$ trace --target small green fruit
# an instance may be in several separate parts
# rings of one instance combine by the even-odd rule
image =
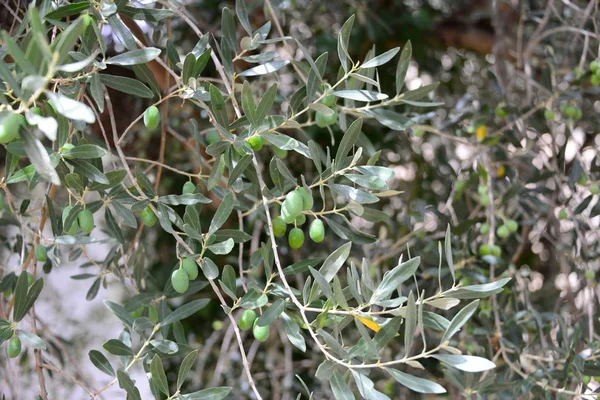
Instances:
[[[303,200],[302,195],[296,190],[287,194],[286,198],[283,203],[282,210],[285,210],[287,215],[288,215],[294,219],[301,213],[303,206]]]
[[[32,274],[28,271],[25,271],[25,273],[27,277],[28,286],[31,286],[34,282],[34,278]]]
[[[484,235],[485,235],[489,233],[490,227],[488,223],[483,223],[480,228],[480,233]]]
[[[498,105],[495,109],[495,115],[498,117],[503,118],[507,116],[508,114],[504,109],[503,107],[499,106]]]
[[[338,116],[337,110],[333,110],[333,113],[330,115],[326,115],[320,112],[316,112],[316,120],[317,126],[323,128],[328,126],[333,125],[337,122]]]
[[[501,225],[501,226],[497,228],[496,233],[498,236],[499,237],[503,239],[507,238],[510,234],[510,232],[509,228],[505,225]]]
[[[591,270],[586,270],[584,274],[586,279],[590,280],[591,281],[595,279],[595,272]]]
[[[142,221],[146,226],[151,227],[155,225],[158,220],[157,216],[154,213],[150,207],[145,207],[141,212],[141,217]]]
[[[256,319],[253,324],[253,334],[256,340],[260,342],[264,342],[268,339],[270,332],[270,326],[266,326],[262,327],[258,326],[257,323],[258,319]]]
[[[194,183],[190,181],[187,181],[183,186],[182,190],[182,194],[190,194],[195,192],[196,187]]]
[[[597,184],[591,184],[589,188],[590,192],[595,195],[599,193],[600,193],[600,186]]]
[[[479,254],[482,256],[490,255],[491,253],[491,246],[490,246],[486,244],[483,244],[479,246]]]
[[[585,376],[582,376],[582,382],[584,385],[588,385],[591,381],[591,377],[587,375],[583,375]]]
[[[19,138],[19,130],[21,126],[24,122],[24,118],[22,115],[14,113],[5,113],[0,119],[0,144],[7,144]]]
[[[248,142],[253,150],[256,151],[258,151],[262,149],[263,147],[263,140],[261,136],[257,135],[255,136],[253,136],[248,139]]]
[[[599,76],[595,74],[591,76],[590,81],[591,85],[595,87],[599,86],[600,84],[600,76]]]
[[[70,212],[73,207],[74,206],[68,206],[63,209],[62,217],[63,227],[63,231],[68,235],[74,235],[79,229],[78,219],[76,217],[72,222],[71,226],[65,226],[65,223]]]
[[[589,67],[592,72],[595,72],[599,69],[600,65],[597,60],[594,60],[589,63]]]
[[[416,129],[412,129],[412,132],[415,137],[423,137],[425,133],[425,130],[418,128]]]
[[[304,232],[299,228],[293,228],[290,232],[288,236],[288,242],[289,246],[293,249],[298,249],[303,246],[304,240]]]
[[[320,243],[324,240],[325,230],[323,222],[319,219],[315,219],[311,224],[309,230],[309,235],[312,240],[316,243]]]
[[[257,316],[256,312],[253,310],[245,310],[242,314],[242,315],[238,323],[239,328],[244,331],[245,331],[252,328]]]
[[[181,268],[187,273],[189,280],[195,280],[199,273],[197,264],[193,259],[186,257],[182,259],[181,264]]]
[[[294,223],[295,223],[296,226],[302,226],[306,221],[306,216],[303,214],[299,214],[297,218],[296,218]]]
[[[328,107],[332,107],[336,102],[336,96],[332,94],[328,94],[321,99],[321,103],[326,106]]]
[[[21,351],[21,343],[20,339],[16,336],[13,336],[9,341],[8,343],[7,350],[8,357],[13,358],[14,358],[18,357]]]
[[[274,146],[273,149],[273,153],[278,157],[282,159],[286,158],[288,154],[288,150],[284,150]]]
[[[497,258],[501,257],[501,250],[500,246],[496,245],[494,245],[490,247],[490,251],[491,255]]]
[[[506,221],[505,224],[508,228],[511,233],[513,233],[517,232],[519,226],[517,221],[511,219]]]
[[[275,237],[282,237],[285,235],[287,228],[286,221],[285,223],[284,219],[280,216],[274,218],[272,222],[273,230]]]
[[[172,272],[171,281],[172,285],[175,291],[179,293],[184,293],[188,289],[189,285],[189,278],[187,273],[184,269],[180,268]]]
[[[456,180],[454,184],[455,190],[457,192],[461,192],[465,190],[466,185],[465,181],[460,180]]]
[[[282,205],[281,213],[281,217],[286,224],[291,224],[295,222],[296,216],[291,215],[287,210],[287,208],[284,208]]]
[[[545,119],[549,121],[551,121],[555,119],[555,114],[553,110],[549,109],[545,109],[544,114]]]
[[[488,190],[487,185],[478,185],[478,193],[481,194],[487,194],[488,192]]]
[[[484,207],[489,205],[490,203],[489,195],[486,192],[485,194],[481,194],[479,197],[479,203]]]
[[[314,200],[310,191],[305,187],[301,187],[296,191],[301,195],[302,199],[302,210],[304,211],[311,210],[314,204]]]
[[[93,215],[91,211],[87,209],[83,209],[78,215],[78,222],[81,229],[84,233],[89,233],[93,230],[94,226],[94,220]]]
[[[205,138],[207,145],[209,145],[219,140],[220,140],[220,136],[218,132],[215,130],[208,130]]]
[[[145,111],[143,116],[144,124],[147,128],[152,130],[156,128],[157,128],[158,125],[160,121],[160,114],[159,109],[155,106],[149,106]]]
[[[44,262],[47,260],[47,251],[46,247],[41,244],[37,244],[35,248],[35,256],[37,261]]]
[[[30,112],[39,116],[42,116],[42,112],[41,108],[36,106],[37,107],[34,107],[30,108]]]
[[[568,214],[566,210],[565,209],[561,209],[559,212],[559,219],[563,220],[568,218]]]

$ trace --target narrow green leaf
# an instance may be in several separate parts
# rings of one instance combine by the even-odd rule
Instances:
[[[369,60],[360,66],[362,70],[363,69],[372,68],[377,67],[386,63],[390,61],[399,51],[399,47],[396,47]]]
[[[338,400],[354,400],[355,398],[349,386],[346,382],[341,374],[336,370],[334,370],[331,378],[329,382],[335,399]]]
[[[104,85],[118,91],[144,98],[152,98],[154,94],[151,89],[136,79],[107,74],[95,74]]]
[[[147,48],[131,50],[127,52],[109,58],[104,62],[107,64],[126,66],[142,64],[152,61],[160,55],[161,51],[160,49],[152,47],[145,47]]]
[[[134,354],[131,348],[121,341],[116,339],[110,339],[103,344],[103,348],[112,354],[122,356],[130,356]]]
[[[381,300],[385,300],[392,294],[394,290],[399,290],[399,286],[408,279],[415,274],[416,271],[420,264],[420,257],[416,257],[403,263],[400,263],[391,270],[385,273],[379,285],[371,298],[371,303],[375,304]]]
[[[186,318],[192,315],[204,307],[209,303],[210,299],[198,299],[185,304],[175,310],[164,318],[161,322],[161,326],[166,326],[172,323]]]
[[[422,378],[419,378],[397,370],[389,368],[384,368],[396,381],[410,389],[417,392],[422,393],[430,393],[437,394],[446,393],[446,390],[440,385],[432,381],[427,380]]]
[[[267,74],[275,72],[279,70],[291,62],[288,60],[280,60],[278,61],[274,61],[263,64],[246,70],[238,74],[238,76],[246,77],[253,76],[258,76]]]
[[[495,368],[496,366],[493,362],[484,358],[475,356],[463,355],[437,354],[430,356],[450,366],[466,372],[481,372]]]
[[[194,365],[198,354],[198,350],[196,349],[188,354],[183,360],[180,366],[177,379],[177,390],[179,390],[183,384],[185,380],[187,375],[191,369]]]
[[[153,382],[158,386],[159,390],[163,392],[165,395],[169,396],[169,388],[167,378],[163,367],[162,362],[158,354],[155,354],[152,360],[150,368],[151,373]]]
[[[212,387],[214,388],[205,389],[182,396],[186,400],[219,400],[223,399],[231,392],[232,388],[230,387]]]
[[[450,340],[470,318],[476,310],[479,304],[479,300],[475,300],[460,310],[452,320],[449,326],[443,336],[440,342],[443,343]]]
[[[417,322],[417,312],[415,300],[412,290],[409,294],[406,308],[404,338],[404,346],[405,356],[408,356],[413,343]]]
[[[211,84],[209,87],[210,99],[210,106],[215,118],[217,123],[224,128],[228,130],[229,126],[227,112],[223,96],[219,90],[215,86]]]
[[[358,118],[358,119],[354,121],[346,131],[340,143],[335,157],[337,168],[339,170],[343,160],[348,154],[357,141],[361,132],[363,120],[362,118]]]
[[[338,39],[337,46],[338,57],[345,72],[348,72],[350,64],[352,61],[348,53],[349,39],[353,24],[355,19],[355,15],[352,15],[344,24],[341,29],[338,35]]]
[[[401,53],[397,66],[395,77],[396,95],[400,94],[404,84],[406,75],[412,55],[412,47],[410,39],[405,45]]]
[[[90,360],[94,366],[104,373],[108,375],[113,377],[115,376],[115,372],[107,358],[100,352],[96,350],[92,350],[88,353]]]
[[[215,214],[211,222],[208,232],[210,234],[214,233],[226,222],[230,215],[233,210],[233,196],[231,192],[228,192],[226,196],[224,197]]]
[[[43,17],[47,19],[51,19],[60,20],[65,17],[78,14],[90,8],[90,1],[80,1],[78,2],[70,3],[57,8],[49,12]]]
[[[388,99],[389,96],[383,93],[376,92],[367,90],[341,90],[332,92],[332,94],[338,97],[356,101],[365,102],[370,102],[383,100]]]
[[[279,317],[285,308],[285,303],[284,299],[278,299],[265,310],[256,323],[258,326],[262,327],[270,325]]]
[[[329,283],[333,278],[337,274],[339,270],[346,261],[349,256],[352,245],[352,242],[348,242],[341,246],[328,256],[319,271],[323,276]]]
[[[126,391],[128,400],[142,400],[139,390],[129,376],[128,373],[122,370],[117,370],[117,376],[120,388],[124,389]]]
[[[104,299],[104,303],[107,308],[129,328],[133,327],[134,318],[131,315],[124,307],[116,303]]]
[[[41,350],[46,350],[46,345],[42,339],[37,335],[33,333],[21,330],[17,330],[17,335],[25,346]]]

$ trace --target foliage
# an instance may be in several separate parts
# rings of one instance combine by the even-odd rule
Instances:
[[[587,317],[592,330],[584,346],[580,322],[565,320],[563,310],[553,311],[529,298],[530,263],[538,263],[539,242],[551,243],[565,280],[573,263],[592,285],[594,278],[586,264],[596,258],[584,236],[597,212],[596,160],[566,159],[566,139],[556,156],[542,156],[543,136],[532,129],[551,129],[550,137],[576,131],[585,97],[559,86],[534,94],[541,101],[532,108],[521,92],[508,107],[504,101],[478,108],[468,101],[458,102],[436,83],[407,86],[414,55],[411,41],[382,52],[373,47],[358,59],[352,45],[359,13],[343,21],[330,51],[315,52],[296,35],[286,36],[269,0],[264,3],[269,20],[256,25],[257,4],[241,0],[221,10],[219,40],[202,31],[188,12],[172,1],[160,1],[151,9],[126,1],[56,3],[46,0],[30,5],[14,31],[3,33],[0,54],[0,141],[5,149],[4,170],[0,178],[3,270],[0,285],[0,341],[10,357],[19,357],[22,374],[36,370],[41,399],[49,398],[46,387],[62,377],[96,399],[118,384],[128,398],[140,399],[146,386],[156,399],[269,398],[284,386],[289,398],[387,399],[410,393],[441,394],[451,390],[465,396],[573,395],[587,389],[586,376],[596,374],[593,309]],[[98,386],[78,380],[68,363],[54,362],[45,354],[60,353],[51,334],[35,325],[45,277],[74,262],[86,271],[71,277],[89,283],[88,301],[100,296],[123,329],[117,337],[108,337],[88,353],[89,363],[109,377]],[[412,182],[398,184],[398,161],[417,164],[420,175]],[[121,128],[118,96],[127,96],[139,111]],[[155,32],[149,47],[126,21],[142,21]],[[195,38],[190,48],[171,37],[171,23]],[[274,351],[284,354],[285,373],[269,375]],[[543,366],[532,367],[518,357],[541,349]],[[207,354],[218,341],[215,369],[204,373]],[[441,124],[427,109],[455,108]],[[149,381],[142,384],[131,376],[135,368],[143,368]],[[113,298],[107,288],[125,286],[125,299]],[[575,296],[567,281],[567,306],[577,309]],[[161,138],[157,156],[149,144],[151,137]],[[408,203],[399,225],[397,202]],[[591,70],[577,77],[579,83],[597,75]],[[373,133],[393,132],[394,140],[379,138]],[[519,171],[520,164],[535,165],[535,171]],[[563,227],[573,233],[568,241],[561,234]],[[103,30],[110,29],[114,43],[108,42]],[[296,360],[306,360],[309,367],[296,367]],[[156,249],[166,250],[166,257],[158,258]],[[523,124],[533,114],[530,131]],[[435,158],[425,156],[436,145]]]

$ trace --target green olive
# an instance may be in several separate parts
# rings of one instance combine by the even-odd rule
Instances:
[[[517,232],[519,226],[517,221],[511,219],[506,221],[505,224],[508,228],[511,233]]]
[[[155,106],[149,106],[145,111],[143,117],[144,124],[147,128],[152,130],[156,128],[159,124],[160,120],[160,114],[159,109]]]
[[[189,285],[189,278],[187,273],[184,269],[180,268],[172,272],[171,281],[172,285],[175,291],[179,293],[184,293],[188,289]]]
[[[326,106],[328,107],[332,107],[336,102],[336,96],[332,94],[328,94],[321,99],[321,103]]]
[[[304,232],[299,228],[293,228],[290,232],[288,236],[288,242],[289,246],[293,249],[298,249],[303,246],[304,240]]]
[[[19,138],[19,130],[21,126],[24,122],[24,118],[22,115],[14,113],[4,114],[0,119],[0,144],[7,144]]]
[[[37,261],[44,262],[47,260],[47,251],[46,247],[41,244],[37,244],[35,248],[35,256],[37,260]]]
[[[20,339],[16,336],[13,336],[9,341],[8,343],[7,350],[8,357],[13,358],[14,358],[18,357],[21,351],[21,343]]]
[[[306,216],[303,214],[299,214],[296,218],[294,222],[296,226],[302,226],[306,221]]]
[[[218,132],[215,130],[211,130],[207,131],[205,138],[207,145],[209,145],[219,140],[220,140],[220,136]]]
[[[37,107],[34,107],[30,108],[30,112],[39,116],[42,116],[42,112],[41,108],[36,106]]]
[[[288,151],[286,150],[284,150],[274,146],[273,149],[273,153],[279,158],[283,159],[287,157],[288,153]]]
[[[595,279],[595,272],[591,270],[586,270],[584,274],[585,278],[591,281]]]
[[[157,216],[154,213],[150,207],[149,206],[144,208],[141,212],[141,217],[142,221],[146,226],[151,227],[155,225],[158,220]]]
[[[286,234],[287,226],[285,222],[281,216],[279,216],[274,218],[272,222],[273,230],[275,237],[282,237]]]
[[[182,194],[190,194],[195,192],[196,186],[193,182],[189,181],[185,183],[182,190]]]
[[[479,254],[482,256],[490,255],[491,253],[491,246],[490,246],[486,244],[483,244],[479,246]]]
[[[555,114],[553,110],[549,109],[545,109],[544,114],[545,119],[549,121],[554,120],[555,116]]]
[[[600,186],[597,184],[591,184],[589,188],[590,192],[595,195],[596,194],[600,193]]]
[[[480,233],[484,235],[485,235],[489,233],[490,227],[488,223],[483,223],[480,228]]]
[[[248,142],[253,150],[258,151],[262,149],[263,145],[263,140],[261,136],[257,135],[255,136],[253,136],[248,139]]]
[[[59,153],[65,153],[74,148],[75,146],[71,143],[66,143],[59,149]],[[70,158],[68,156],[64,158]]]
[[[252,328],[257,316],[254,310],[245,310],[242,314],[242,315],[238,323],[239,328],[244,331],[245,331]]]
[[[491,255],[497,258],[501,257],[501,250],[500,246],[496,245],[494,245],[490,247],[490,251]]]
[[[568,218],[568,214],[566,210],[565,209],[561,209],[559,212],[559,219],[563,220],[567,218]]]
[[[188,257],[186,257],[182,259],[181,264],[181,268],[187,273],[189,280],[193,280],[197,277],[199,272],[197,263],[192,259]]]
[[[303,199],[301,194],[297,190],[291,192],[287,194],[286,198],[283,203],[282,207],[290,217],[293,217],[293,219],[299,215],[302,210],[303,206]]]
[[[65,226],[65,223],[70,212],[70,210],[74,207],[72,206],[68,206],[66,207],[65,207],[62,214],[63,230],[67,235],[74,235],[79,229],[78,219],[76,218],[74,219],[70,227]]]
[[[501,118],[505,118],[508,114],[504,108],[500,106],[497,106],[495,109],[495,114],[496,116]]]
[[[483,206],[488,206],[490,203],[489,195],[486,192],[485,194],[481,194],[479,197],[479,203]]]
[[[311,210],[314,204],[314,200],[312,194],[309,189],[305,187],[301,187],[296,191],[301,195],[302,199],[302,210],[304,211]]]
[[[597,60],[594,60],[589,63],[589,67],[592,72],[594,72],[599,69],[600,65]]]
[[[488,192],[488,190],[487,185],[480,184],[482,185],[478,185],[478,193],[481,194],[487,194]]]
[[[311,224],[309,230],[309,235],[312,240],[316,243],[319,243],[323,241],[325,232],[324,226],[323,222],[319,219],[315,219]]]
[[[320,112],[316,112],[316,120],[317,126],[323,128],[328,126],[333,125],[337,122],[338,116],[338,114],[336,110],[331,110],[334,112],[330,115],[326,115]]]
[[[291,224],[295,222],[296,216],[291,215],[287,210],[287,208],[282,207],[281,212],[281,217],[286,224]]]
[[[88,209],[84,209],[79,213],[77,218],[78,220],[79,225],[81,229],[84,233],[89,233],[93,230],[94,226],[94,220],[92,212]]]
[[[257,323],[258,319],[256,319],[253,324],[253,334],[256,340],[260,342],[264,342],[268,339],[270,332],[270,326],[266,326],[262,327],[257,325]]]
[[[599,86],[600,84],[600,76],[599,76],[595,74],[591,76],[590,81],[591,85],[595,87]]]
[[[499,237],[503,239],[508,237],[510,235],[510,231],[509,228],[505,225],[501,225],[501,226],[497,228],[496,233],[498,236]]]
[[[27,277],[28,286],[31,286],[34,282],[34,278],[32,274],[28,271],[25,271],[25,273]]]

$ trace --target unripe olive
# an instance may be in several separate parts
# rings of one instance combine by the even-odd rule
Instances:
[[[255,311],[251,310],[245,310],[242,314],[242,315],[238,323],[239,328],[244,331],[245,331],[253,327],[253,325],[257,317]]]
[[[180,268],[172,272],[171,281],[172,285],[175,291],[179,293],[184,293],[188,289],[189,285],[189,278],[187,273],[184,269]]]
[[[42,112],[41,108],[36,106],[37,107],[34,107],[30,108],[30,112],[39,116],[43,115],[42,114]]]
[[[480,245],[478,250],[480,255],[483,256],[490,255],[491,253],[491,246],[490,246],[486,244],[481,244],[483,245]]]
[[[281,217],[286,224],[291,224],[295,222],[296,216],[291,215],[287,210],[288,209],[282,206],[281,213]]]
[[[501,250],[500,246],[496,245],[492,245],[494,246],[490,246],[490,251],[491,255],[498,258],[501,257]]]
[[[270,326],[266,326],[262,327],[257,325],[257,323],[258,319],[256,319],[253,324],[253,334],[256,340],[260,342],[264,342],[268,339],[270,332]]]
[[[78,220],[79,225],[81,229],[84,233],[89,233],[93,230],[94,226],[94,220],[93,215],[91,211],[87,209],[84,209],[79,213],[77,218]]]
[[[289,246],[293,249],[298,249],[303,246],[304,240],[304,232],[299,228],[293,228],[290,232],[288,236],[288,242]]]
[[[274,146],[273,149],[273,153],[278,157],[282,159],[287,157],[288,153],[288,151]]]
[[[591,76],[590,81],[591,85],[595,87],[599,86],[600,84],[600,76],[599,76],[595,74]]]
[[[159,109],[155,106],[149,106],[145,111],[143,116],[144,124],[148,129],[156,129],[160,121],[160,114]]]
[[[455,181],[454,186],[456,191],[459,192],[463,191],[465,189],[466,185],[465,181],[460,180],[456,180],[458,181]]]
[[[549,109],[545,109],[544,114],[545,119],[549,121],[554,120],[555,116],[555,114],[553,110]]]
[[[567,218],[568,216],[568,214],[566,210],[565,209],[561,209],[559,212],[559,219],[563,220]]]
[[[513,233],[517,231],[518,229],[518,222],[514,220],[511,219],[506,221],[505,224],[508,228],[511,233]]]
[[[508,115],[506,111],[505,111],[503,107],[499,106],[498,105],[495,109],[495,115],[501,118],[503,118],[507,116]]]
[[[488,223],[483,223],[480,228],[480,233],[484,235],[489,233],[490,227]]]
[[[59,149],[59,153],[65,153],[74,148],[75,146],[71,143],[66,143]],[[69,157],[64,157],[67,158],[71,158]]]
[[[283,203],[282,209],[285,209],[286,213],[290,216],[294,218],[298,216],[302,210],[303,206],[303,199],[301,194],[297,190],[291,192],[287,194],[286,198]]]
[[[299,214],[297,218],[296,216],[295,222],[294,222],[296,226],[302,226],[306,221],[306,216],[303,214]]]
[[[585,376],[582,376],[582,383],[586,385],[588,385],[591,381],[591,377],[587,375],[583,375]]]
[[[14,358],[18,357],[21,351],[21,342],[19,338],[17,336],[13,336],[9,341],[7,347],[7,351],[8,357],[13,358]]]
[[[258,151],[262,149],[263,145],[263,140],[261,136],[259,135],[255,135],[257,136],[253,136],[248,139],[248,142],[253,150]]]
[[[323,222],[319,219],[315,219],[311,224],[309,230],[309,235],[312,240],[316,243],[320,243],[324,240],[325,230]]]
[[[209,145],[219,140],[220,140],[220,136],[218,132],[215,130],[208,130],[205,138],[207,145]]]
[[[508,237],[510,235],[510,231],[509,228],[505,225],[501,225],[501,226],[497,228],[496,233],[498,236],[499,237],[503,239]]]
[[[420,128],[411,129],[414,136],[419,137],[423,137],[426,131]]]
[[[34,282],[34,278],[32,274],[28,271],[23,272],[26,274],[27,278],[28,286],[31,286]]]
[[[486,192],[485,194],[481,194],[479,197],[479,203],[483,206],[488,206],[490,203],[489,195]]]
[[[150,207],[149,206],[144,208],[141,212],[141,217],[142,221],[146,226],[151,227],[155,225],[158,220],[157,216],[154,213]]]
[[[192,259],[188,257],[186,257],[182,259],[181,264],[181,268],[187,273],[189,280],[195,280],[198,275],[198,266],[196,262]]]
[[[330,115],[326,115],[320,112],[316,112],[316,120],[317,126],[323,128],[328,126],[333,125],[337,122],[338,116],[338,114],[336,110],[331,110],[334,112]]]
[[[195,192],[196,186],[193,182],[189,181],[183,185],[182,192],[182,194],[190,194]]]
[[[35,256],[37,260],[38,261],[43,262],[47,260],[47,251],[46,247],[41,244],[37,244],[35,248]]]
[[[24,118],[21,114],[11,113],[0,119],[0,144],[7,144],[13,141],[19,137],[19,131],[20,127],[24,122]]]
[[[600,193],[600,186],[597,184],[594,184],[590,185],[589,189],[592,194],[596,194]]]
[[[591,270],[586,270],[584,274],[585,278],[589,280],[594,280],[595,278],[595,272]]]
[[[74,235],[79,229],[78,219],[76,218],[74,219],[70,227],[64,225],[69,214],[71,209],[74,207],[72,206],[68,206],[64,208],[62,216],[63,228],[64,232],[68,235]]]
[[[478,193],[481,194],[486,194],[488,193],[488,189],[486,185],[478,185]]]
[[[326,106],[328,107],[332,107],[336,102],[336,96],[332,94],[328,94],[321,99],[321,103]]]
[[[285,222],[281,216],[279,216],[274,218],[272,222],[273,228],[273,232],[276,238],[277,237],[282,237],[286,234],[287,226]]]
[[[308,189],[304,187],[300,187],[297,191],[300,195],[302,198],[302,210],[304,211],[311,210],[314,204],[314,200],[312,194],[309,189]]]
[[[589,67],[592,72],[595,72],[599,69],[600,65],[597,60],[594,60],[589,63]]]

